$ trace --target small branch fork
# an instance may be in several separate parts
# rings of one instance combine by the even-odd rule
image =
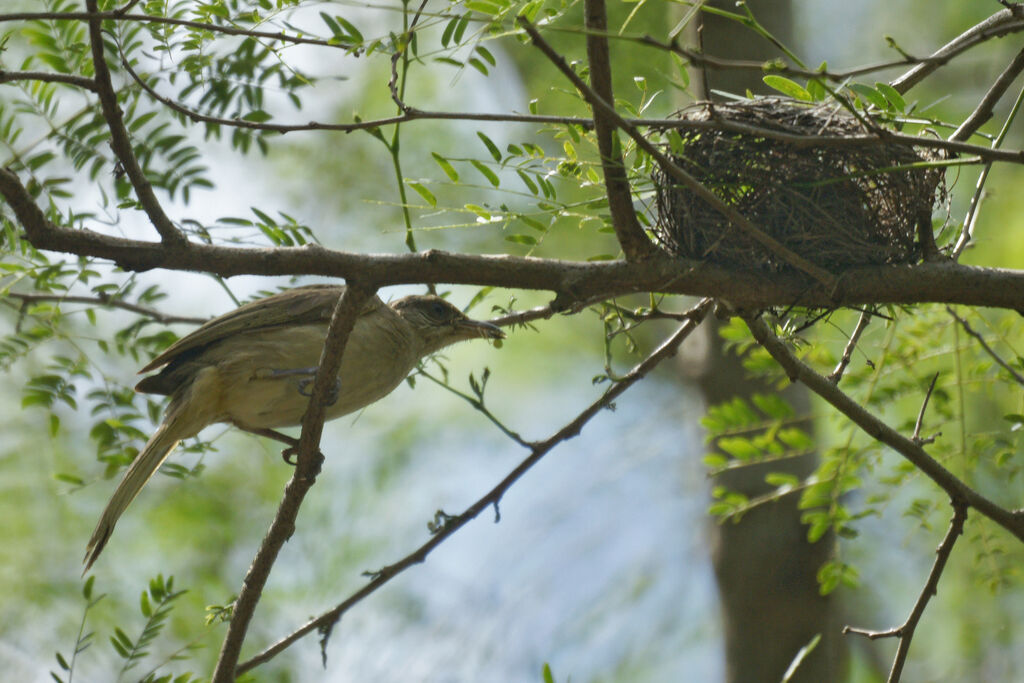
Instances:
[[[663,361],[675,355],[680,345],[698,326],[713,306],[712,299],[704,299],[689,311],[690,318],[685,322],[660,346],[570,422],[546,440],[531,444],[531,453],[500,482],[458,516],[438,515],[444,521],[429,540],[407,556],[370,574],[371,580],[361,589],[333,608],[315,618],[255,656],[239,665],[236,673],[240,675],[272,659],[304,636],[314,631],[325,634],[321,644],[324,648],[331,629],[347,611],[411,566],[422,563],[434,549],[492,505],[496,511],[501,500],[510,487],[560,443],[578,435],[588,422]]]
[[[303,500],[319,473],[322,459],[318,449],[325,417],[326,399],[339,369],[343,352],[358,315],[369,298],[374,295],[376,288],[350,281],[334,310],[325,341],[307,410],[303,418],[295,470],[285,489],[278,511],[243,581],[212,678],[212,683],[228,683],[236,678],[237,664],[248,627],[268,577],[282,547],[294,532],[297,515]]]
[[[842,376],[852,359],[852,355],[858,343],[861,336],[867,327],[873,314],[871,311],[865,311],[861,313],[856,326],[848,341],[841,358],[833,372],[828,376],[828,380],[834,384],[838,384]]]
[[[968,505],[961,501],[952,500],[953,513],[948,530],[936,551],[936,558],[927,580],[907,619],[901,626],[883,631],[873,631],[850,626],[845,626],[842,633],[860,635],[872,640],[893,637],[898,638],[899,642],[887,682],[895,683],[900,680],[906,661],[913,636],[928,603],[937,592],[938,583],[957,540],[962,534],[968,511]]]

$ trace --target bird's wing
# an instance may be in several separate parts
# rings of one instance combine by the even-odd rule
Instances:
[[[185,352],[206,346],[238,333],[278,326],[284,324],[298,325],[329,322],[338,299],[344,290],[344,285],[317,284],[291,289],[275,295],[247,303],[232,311],[207,322],[169,347],[140,370],[140,374],[149,372],[169,363]],[[367,301],[360,315],[365,315],[385,305],[379,297],[373,296]]]

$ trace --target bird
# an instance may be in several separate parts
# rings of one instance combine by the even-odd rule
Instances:
[[[129,467],[106,506],[87,545],[84,572],[88,572],[108,542],[118,519],[180,441],[192,437],[213,423],[228,423],[243,430],[288,440],[273,429],[301,424],[333,311],[345,285],[319,284],[294,288],[250,302],[209,321],[171,345],[140,370],[140,374],[160,369],[159,373],[145,377],[135,386],[137,392],[170,396],[162,422]],[[480,337],[499,341],[506,336],[498,326],[470,318],[446,300],[434,295],[410,295],[387,304],[375,295],[368,299],[350,332],[335,385],[326,400],[325,419],[330,420],[357,411],[386,396],[402,382],[421,359],[454,343]]]

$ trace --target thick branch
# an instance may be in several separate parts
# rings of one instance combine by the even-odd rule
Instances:
[[[660,256],[638,264],[621,261],[585,262],[500,255],[468,255],[436,251],[399,255],[366,255],[328,250],[316,245],[299,248],[249,248],[193,244],[186,250],[168,249],[158,243],[127,239],[83,229],[70,229],[50,224],[14,172],[0,168],[0,190],[25,230],[28,241],[38,249],[105,259],[128,271],[143,271],[157,267],[217,274],[226,277],[243,274],[270,275],[317,275],[378,283],[382,286],[414,283],[463,284],[552,291],[556,293],[555,307],[561,310],[582,300],[641,292],[656,292],[721,297],[740,307],[755,309],[777,306],[839,307],[886,303],[905,304],[937,302],[1024,310],[1024,271],[966,266],[950,262],[900,266],[866,267],[847,271],[834,288],[823,287],[796,273],[765,274]]]
[[[186,238],[174,225],[164,211],[135,155],[123,118],[111,80],[111,75],[105,59],[101,20],[89,19],[89,36],[95,73],[95,81],[104,117],[111,135],[111,145],[132,185],[144,210],[165,244],[179,246],[186,245]],[[86,7],[91,12],[97,12],[97,0],[87,0]]]
[[[234,607],[231,620],[212,679],[212,683],[228,683],[235,679],[237,664],[248,627],[270,572],[282,547],[294,532],[296,520],[300,506],[319,473],[322,458],[318,448],[325,416],[326,398],[337,376],[348,337],[363,306],[375,290],[350,282],[335,307],[321,356],[308,407],[303,418],[295,471],[286,488],[277,513],[247,573]]]
[[[578,435],[588,422],[663,361],[674,356],[680,345],[697,327],[711,308],[713,302],[704,299],[691,309],[689,319],[659,347],[570,422],[545,441],[535,443],[530,454],[497,485],[458,516],[445,517],[443,526],[425,543],[416,550],[400,560],[377,571],[368,584],[331,610],[311,620],[295,631],[238,667],[238,674],[243,673],[271,659],[304,636],[315,630],[328,632],[344,613],[409,567],[423,562],[436,547],[491,506],[496,507],[511,486],[558,444]]]
[[[1020,540],[1024,542],[1024,511],[1006,509],[980,494],[957,477],[931,456],[918,444],[891,428],[848,396],[826,378],[798,359],[782,341],[771,333],[766,323],[758,317],[749,316],[744,319],[755,338],[785,371],[792,381],[800,381],[865,431],[871,437],[895,450],[947,493],[955,504],[969,505],[1007,530]]]
[[[587,32],[586,42],[591,86],[595,97],[603,101],[607,106],[603,107],[591,102],[594,119],[594,125],[614,230],[627,260],[641,260],[654,256],[657,250],[646,235],[637,218],[634,208],[631,187],[626,173],[621,147],[617,142],[616,122],[607,114],[607,108],[614,106],[611,66],[607,39],[604,34],[607,29],[606,9],[604,0],[585,0],[585,25]]]

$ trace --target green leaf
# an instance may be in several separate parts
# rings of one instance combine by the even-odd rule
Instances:
[[[895,110],[901,113],[905,111],[906,107],[906,103],[903,97],[897,90],[887,83],[881,82],[877,82],[875,85],[876,90],[882,94]]]
[[[479,172],[489,181],[492,186],[498,187],[500,183],[498,176],[489,168],[480,161],[474,159],[469,161],[474,167]]]
[[[242,117],[242,120],[257,123],[262,123],[269,120],[273,117],[265,111],[261,110],[255,110]]]
[[[879,92],[873,88],[867,85],[859,83],[852,83],[846,87],[866,101],[882,110],[887,110],[890,108],[887,99]]]
[[[768,75],[763,77],[763,82],[771,88],[797,100],[810,101],[814,99],[809,91],[794,81],[785,77],[776,75]]]
[[[533,236],[522,234],[515,234],[506,236],[505,241],[531,246],[537,245],[537,240]]]
[[[492,221],[492,214],[481,206],[474,204],[465,204],[464,207],[478,216],[485,221]]]
[[[501,152],[491,139],[482,132],[478,131],[477,135],[487,148],[495,162],[500,163],[502,159]]]
[[[418,182],[406,179],[406,184],[419,194],[431,207],[436,207],[437,200],[434,194],[428,189]]]
[[[452,182],[458,182],[459,176],[454,168],[447,159],[436,153],[432,152],[432,156],[436,162]]]

